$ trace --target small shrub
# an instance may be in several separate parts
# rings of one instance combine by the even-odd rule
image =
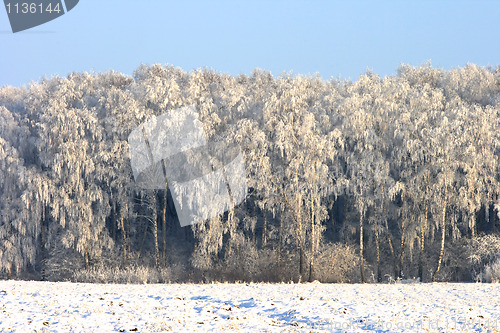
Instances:
[[[483,282],[496,283],[500,283],[500,259],[498,259],[498,260],[490,264],[486,265],[482,272],[480,274],[480,280]]]
[[[485,236],[478,237],[470,241],[468,248],[468,256],[475,279],[480,282],[494,282],[500,280],[500,236],[494,235],[487,235]]]
[[[346,283],[359,281],[358,262],[358,257],[355,251],[355,249],[347,245],[339,243],[334,243],[332,244],[323,245],[318,252],[315,262],[314,273],[314,279],[328,283]]]
[[[169,282],[171,279],[170,273],[168,269],[162,268],[157,269],[152,267],[144,266],[131,266],[123,268],[117,267],[112,267],[101,265],[96,265],[87,270],[83,269],[75,272],[72,280],[76,282],[89,283],[106,283],[129,284],[135,284],[158,283]]]

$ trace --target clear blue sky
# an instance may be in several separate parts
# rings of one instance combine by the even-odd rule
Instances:
[[[299,74],[319,73],[323,78],[338,77],[355,79],[369,68],[382,76],[394,74],[400,63],[419,65],[428,60],[435,66],[447,69],[471,63],[496,66],[500,64],[500,1],[304,1],[181,1],[151,0],[147,1],[115,0],[80,0],[79,4],[67,14],[46,24],[15,34],[11,32],[5,8],[0,6],[0,85],[21,85],[46,75],[65,75],[73,71],[106,71],[110,69],[129,74],[142,63],[150,64],[154,63],[171,64],[187,70],[204,67],[231,74],[249,73],[256,67],[269,70],[276,76],[287,70]]]

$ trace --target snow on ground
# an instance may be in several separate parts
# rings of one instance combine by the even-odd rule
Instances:
[[[193,284],[137,285],[85,284],[12,281],[0,281],[0,332],[159,332],[163,331],[184,332],[210,331],[273,332],[356,332],[368,331],[389,332],[411,331],[416,332],[460,331],[469,332],[500,332],[500,284],[374,284],[358,285],[309,283],[305,284]]]

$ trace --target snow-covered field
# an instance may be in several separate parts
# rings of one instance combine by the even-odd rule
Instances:
[[[411,331],[418,332],[447,332],[451,331],[500,332],[500,284],[387,284],[347,285],[310,283],[306,284],[226,284],[114,285],[6,281],[0,281],[0,332],[127,332],[131,331],[148,332],[172,331],[180,332],[212,331],[271,332],[353,332],[369,330],[383,332]]]

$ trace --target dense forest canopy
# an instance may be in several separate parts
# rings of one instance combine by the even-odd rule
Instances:
[[[297,281],[318,280],[328,282],[384,281],[401,278],[418,278],[422,281],[467,281],[500,279],[500,172],[500,70],[471,65],[446,71],[426,64],[418,68],[403,64],[396,75],[382,78],[369,72],[354,81],[324,80],[316,76],[273,75],[258,69],[250,75],[231,76],[204,69],[188,72],[167,65],[140,66],[132,77],[114,72],[93,74],[73,73],[64,78],[54,77],[21,87],[0,87],[0,277],[104,281],[133,281],[126,276],[145,272],[144,281],[203,281],[220,280]],[[195,107],[207,138],[237,144],[243,154],[249,193],[244,201],[224,214],[184,228],[179,225],[167,179],[164,189],[143,189],[133,181],[127,138],[132,131],[150,118],[191,104]]]

